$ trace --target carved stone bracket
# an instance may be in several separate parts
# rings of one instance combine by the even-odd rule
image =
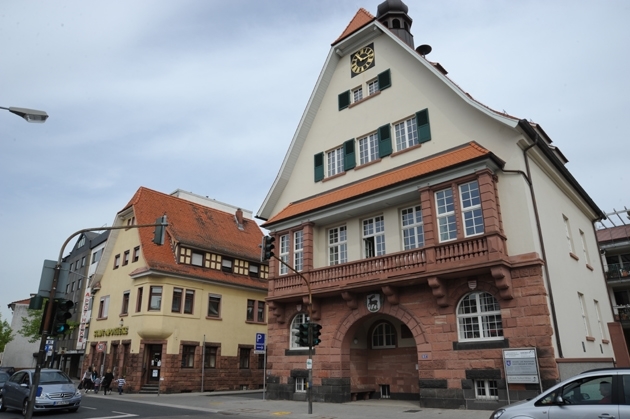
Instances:
[[[395,287],[389,286],[382,286],[382,291],[387,297],[388,302],[392,305],[398,305],[399,303],[399,295],[398,291]]]
[[[447,295],[447,288],[445,282],[441,279],[437,277],[429,277],[428,280],[428,284],[432,289],[433,296],[436,297],[437,304],[441,307],[445,307],[449,306]]]
[[[495,285],[499,290],[500,296],[504,299],[509,300],[513,299],[512,286],[512,279],[510,269],[504,266],[496,266],[491,268],[491,274],[495,281]]]
[[[311,314],[312,320],[317,320],[317,321],[321,319],[321,305],[319,300],[314,298],[312,300]],[[303,296],[303,303],[304,305],[308,305],[308,296]]]
[[[341,294],[342,298],[346,301],[347,305],[350,309],[354,310],[358,308],[358,304],[356,295],[352,293],[343,291]]]
[[[275,302],[271,301],[268,305],[272,312],[272,313],[276,318],[278,323],[282,324],[285,323],[284,308],[284,304],[282,304]]]

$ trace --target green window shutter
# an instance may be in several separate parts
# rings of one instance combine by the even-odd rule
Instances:
[[[344,142],[344,172],[354,168],[356,166],[355,149],[355,142],[354,138]]]
[[[427,142],[431,140],[431,136],[429,118],[428,109],[424,109],[424,110],[417,112],[416,115],[418,138],[419,143]]]
[[[386,157],[392,153],[392,144],[391,139],[390,124],[382,126],[378,129],[379,151],[379,157]]]
[[[338,95],[338,101],[339,111],[340,111],[346,108],[350,105],[350,90],[347,91],[342,93]]]
[[[390,71],[389,69],[377,75],[378,78],[379,90],[383,90],[387,88],[391,87],[391,76]]]
[[[321,153],[315,154],[314,157],[314,181],[317,182],[321,181],[324,177],[324,154],[322,151]]]

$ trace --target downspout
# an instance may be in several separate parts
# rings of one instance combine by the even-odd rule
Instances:
[[[526,168],[526,173],[520,170],[508,170],[500,169],[505,173],[514,173],[522,175],[527,182],[529,187],[532,201],[538,235],[541,248],[542,258],[544,263],[543,267],[545,274],[545,281],[549,294],[549,301],[551,308],[551,313],[553,325],[555,332],[554,334],[558,350],[559,358],[563,358],[563,354],[562,347],[559,335],[559,331],[556,311],[551,284],[546,252],[543,237],[539,214],[531,174],[527,152],[532,148],[538,144],[539,138],[538,134],[534,131],[528,135],[533,136],[534,142],[523,150],[523,155]],[[528,124],[527,121],[521,120],[519,125]]]

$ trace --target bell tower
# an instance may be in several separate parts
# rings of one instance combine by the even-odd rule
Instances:
[[[408,7],[400,0],[387,0],[378,5],[377,14],[377,19],[403,41],[413,49],[414,47],[414,43],[413,36],[410,31],[412,20],[408,15]]]

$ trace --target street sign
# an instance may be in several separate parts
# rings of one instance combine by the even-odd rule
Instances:
[[[38,292],[37,294],[47,298],[50,297],[50,291],[52,286],[55,269],[57,265],[57,261],[48,260],[44,260],[39,286]],[[69,269],[70,264],[66,262],[62,262],[55,295],[53,298],[65,296],[65,288],[68,283]]]
[[[256,353],[262,353],[265,351],[266,341],[266,335],[263,333],[256,333],[255,352]]]
[[[312,359],[307,359],[306,362],[306,368],[307,370],[311,370],[312,368]]]

